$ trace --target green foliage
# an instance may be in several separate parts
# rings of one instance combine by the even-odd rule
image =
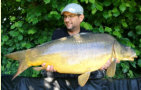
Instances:
[[[18,66],[18,61],[11,60],[6,58],[4,55],[8,53],[20,50],[22,50],[34,47],[43,43],[51,40],[51,38],[52,34],[55,29],[55,28],[62,27],[63,25],[63,21],[60,14],[65,5],[72,2],[75,3],[82,3],[80,4],[84,7],[84,11],[85,17],[84,22],[81,23],[81,26],[94,32],[107,33],[108,33],[114,36],[118,41],[127,46],[133,47],[139,57],[133,62],[121,62],[121,63],[117,65],[117,69],[115,78],[129,78],[141,76],[141,36],[141,24],[140,26],[141,20],[141,2],[137,0],[103,0],[105,1],[97,0],[62,0],[58,2],[57,0],[17,0],[13,1],[9,0],[2,0],[2,14],[1,23],[2,21],[1,30],[1,34],[2,38],[1,42],[2,48],[2,63],[1,68],[2,74],[12,74],[16,73]],[[35,77],[40,76],[40,72],[35,71],[31,68],[30,68],[20,75],[25,76]]]
[[[50,2],[50,0],[44,0],[45,4],[51,3]]]
[[[80,26],[88,30],[91,30],[93,28],[91,24],[90,26],[90,24],[86,22],[82,22]]]

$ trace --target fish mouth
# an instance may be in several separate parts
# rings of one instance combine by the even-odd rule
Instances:
[[[122,59],[125,60],[134,61],[134,59],[138,57],[137,56],[136,54],[129,57],[125,58]]]
[[[134,58],[138,58],[139,57],[135,54],[130,57]]]
[[[138,57],[135,53],[135,55],[133,55],[130,57],[130,61],[131,59],[132,61],[136,58],[138,58]]]

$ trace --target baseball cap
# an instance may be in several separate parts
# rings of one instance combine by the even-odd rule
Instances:
[[[78,4],[74,3],[72,3],[68,4],[62,11],[61,14],[65,13],[63,12],[68,12],[76,14],[83,14],[84,11],[82,6]]]

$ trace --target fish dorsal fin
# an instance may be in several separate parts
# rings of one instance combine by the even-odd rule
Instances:
[[[115,75],[116,67],[116,60],[114,60],[108,68],[106,72],[106,75],[109,77],[113,77]]]
[[[90,74],[90,72],[85,72],[87,73],[82,74],[78,77],[78,81],[79,85],[83,87],[85,85],[89,78]]]

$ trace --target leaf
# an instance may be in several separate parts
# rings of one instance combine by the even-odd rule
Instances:
[[[113,30],[111,28],[106,26],[105,29],[106,32],[111,32]]]
[[[94,2],[95,4],[95,0],[89,0],[89,2],[93,4]]]
[[[114,27],[115,31],[120,31],[120,27],[118,26],[116,26]]]
[[[139,59],[137,63],[140,68],[141,66],[141,59]]]
[[[45,43],[43,42],[47,41],[47,37],[44,35],[43,35],[39,37],[38,42],[40,44]]]
[[[131,4],[128,2],[124,3],[126,4],[126,7],[131,7]]]
[[[103,16],[105,19],[106,19],[112,16],[112,14],[110,10],[108,11],[104,11]]]
[[[95,3],[96,7],[99,11],[103,11],[103,9],[102,5],[101,5],[97,3]]]
[[[24,29],[22,28],[18,28],[18,31],[22,33],[24,33]]]
[[[133,17],[134,15],[132,13],[128,12],[124,15],[131,21],[133,21]]]
[[[33,46],[29,43],[26,43],[25,47],[27,48],[27,49],[32,47]]]
[[[48,15],[48,19],[55,19],[59,20],[61,17],[61,15],[56,11],[51,11]]]
[[[16,2],[21,2],[21,0],[16,0]]]
[[[129,37],[134,37],[136,35],[132,32],[134,31],[129,31],[128,34]]]
[[[104,0],[104,3],[102,3],[106,6],[110,6],[111,5],[111,1],[109,0]]]
[[[126,5],[127,4],[123,3],[119,6],[120,11],[123,13],[126,9]]]
[[[122,26],[126,28],[128,27],[127,23],[124,21],[122,21]]]
[[[133,74],[133,71],[129,70],[128,74],[127,74],[131,79],[134,75]]]
[[[10,21],[15,21],[16,17],[15,16],[11,16],[10,19]]]
[[[117,8],[115,8],[111,11],[113,12],[113,16],[117,17],[118,15],[119,17],[120,13]]]
[[[10,36],[15,37],[19,35],[19,32],[15,31],[11,31],[9,32]]]
[[[100,26],[99,31],[103,33],[104,33],[104,29],[103,26]]]
[[[133,13],[136,12],[136,8],[134,7],[129,7],[129,11]]]
[[[6,35],[5,35],[2,37],[2,41],[6,41],[10,38]]]
[[[13,52],[15,48],[13,47],[12,47],[8,48],[9,53],[10,52]]]
[[[136,51],[136,55],[139,56],[141,54],[140,50],[134,50]]]
[[[15,28],[15,24],[11,25],[10,29],[14,29]]]
[[[38,19],[37,18],[33,18],[32,21],[33,24],[37,24],[38,23]]]
[[[91,25],[87,22],[82,22],[80,26],[81,26],[86,29],[89,30],[93,29],[92,25]]]
[[[22,34],[21,36],[20,34],[18,37],[18,40],[22,40],[23,38]]]
[[[38,31],[36,29],[32,28],[28,30],[28,34],[34,34]]]
[[[97,33],[99,33],[99,28],[94,28],[90,31]]]
[[[21,44],[22,47],[26,47],[26,42],[24,40]]]
[[[8,62],[6,66],[8,68],[10,68],[11,64],[11,62]]]
[[[36,5],[38,6],[32,6],[32,7],[27,9],[26,21],[33,24],[33,25],[38,23],[40,21],[41,13],[44,12],[45,9],[40,5]]]
[[[85,3],[88,4],[88,0],[85,0]]]
[[[139,35],[141,35],[141,25],[138,25],[134,28],[136,29],[136,33]]]
[[[17,21],[19,22],[15,22],[14,26],[15,24],[15,27],[21,27],[23,25],[23,21]]]
[[[94,23],[96,26],[100,26],[101,24],[100,20],[95,20]]]
[[[136,68],[136,62],[130,62],[133,67]]]
[[[81,2],[85,2],[85,0],[81,0]]]
[[[106,20],[109,16],[108,15],[108,12],[106,11],[103,12],[103,16]]]
[[[93,16],[97,11],[95,7],[93,10],[92,8],[92,12],[91,12]]]
[[[127,73],[129,69],[129,64],[127,63],[121,63],[123,73]]]
[[[44,0],[45,4],[51,3],[50,2],[50,0]]]
[[[114,35],[120,38],[121,38],[121,33],[120,35],[119,31],[114,31],[113,34]]]
[[[4,71],[5,69],[5,67],[3,66],[1,66],[1,71]]]
[[[69,3],[80,3],[76,0],[74,0]]]
[[[139,19],[137,20],[141,20],[141,14],[136,14],[136,17]]]

